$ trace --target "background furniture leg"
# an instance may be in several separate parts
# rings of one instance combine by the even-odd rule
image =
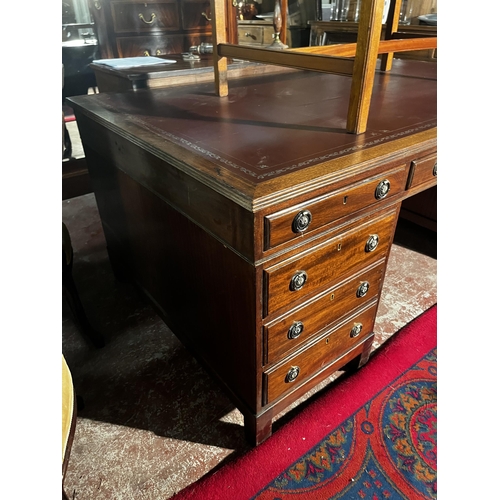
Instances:
[[[62,263],[62,279],[63,293],[66,299],[74,317],[82,330],[82,332],[92,343],[95,347],[100,348],[105,345],[104,337],[92,327],[88,319],[80,299],[78,291],[72,275],[73,259],[73,252],[68,231],[63,222],[63,240]]]

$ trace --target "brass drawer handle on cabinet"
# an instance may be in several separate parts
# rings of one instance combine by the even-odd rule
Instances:
[[[295,217],[292,223],[292,228],[293,232],[297,233],[305,231],[309,226],[312,220],[312,216],[311,211],[305,210],[298,213]]]
[[[295,321],[290,327],[288,331],[288,338],[292,340],[298,338],[303,331],[304,327],[303,323],[299,321]]]
[[[290,285],[290,290],[293,291],[297,291],[301,289],[303,287],[307,280],[307,273],[304,271],[299,271],[291,278]]]
[[[382,199],[387,196],[390,190],[390,181],[386,179],[385,179],[378,184],[375,191],[375,198],[378,200]]]
[[[366,252],[370,252],[374,251],[377,247],[379,243],[379,236],[376,234],[372,235],[371,234],[367,241],[365,246],[365,250]]]
[[[362,330],[362,324],[360,323],[355,323],[350,332],[350,337],[353,338],[358,337]]]
[[[368,293],[369,287],[369,282],[365,281],[361,283],[358,288],[356,294],[357,297],[360,298],[364,297]]]
[[[156,14],[153,12],[151,15],[151,20],[149,21],[145,20],[145,19],[142,13],[139,13],[138,17],[146,24],[152,24],[154,21],[156,17]]]
[[[437,176],[437,161],[434,165],[432,172],[433,176]]]
[[[285,381],[288,383],[292,382],[298,377],[300,370],[301,369],[297,366],[292,366],[289,370],[286,376]]]
[[[209,22],[213,21],[212,20],[212,19],[208,17],[208,15],[204,12],[202,12],[201,15],[203,17]]]

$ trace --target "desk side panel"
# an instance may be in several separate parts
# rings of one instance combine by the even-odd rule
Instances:
[[[238,407],[256,412],[257,391],[254,374],[256,370],[257,348],[255,337],[256,299],[256,275],[255,268],[201,228],[93,150],[87,146],[86,154],[108,247],[110,260],[118,277],[136,284],[152,303],[173,332],[212,375],[216,376],[233,398]]]

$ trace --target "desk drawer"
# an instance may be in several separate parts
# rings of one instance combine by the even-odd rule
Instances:
[[[355,276],[332,287],[312,302],[284,316],[264,327],[264,349],[265,355],[264,364],[277,362],[280,357],[303,344],[326,327],[333,324],[356,308],[363,306],[379,295],[385,268],[385,259],[384,261],[363,271]]]
[[[434,181],[437,177],[437,154],[433,154],[426,157],[416,160],[411,163],[410,171],[407,185],[407,189],[426,183],[430,181]]]
[[[271,403],[291,389],[301,384],[320,370],[333,362],[369,335],[373,330],[376,313],[376,303],[367,309],[343,323],[323,336],[314,343],[279,365],[264,373],[263,388],[264,399],[263,404]]]
[[[313,199],[280,212],[267,216],[264,221],[265,233],[265,250],[310,233],[342,217],[353,213],[404,191],[407,179],[407,171],[405,165],[382,175],[373,177],[324,196]]]
[[[136,32],[173,31],[180,30],[178,5],[176,0],[164,0],[152,3],[120,2],[112,3],[112,14],[115,33]]]
[[[359,269],[377,261],[385,256],[391,244],[396,216],[396,210],[391,210],[388,214],[373,220],[367,218],[355,228],[339,235],[299,255],[264,270],[264,315],[273,313],[286,306],[290,307],[296,302],[313,293],[318,289],[349,275]]]

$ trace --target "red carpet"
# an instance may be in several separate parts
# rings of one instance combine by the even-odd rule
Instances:
[[[268,499],[272,500],[299,499],[365,499],[369,500],[400,499],[414,500],[436,498],[436,401],[437,397],[436,380],[437,304],[407,325],[383,346],[362,369],[335,385],[259,446],[240,458],[203,478],[176,495],[175,499],[231,500]]]

